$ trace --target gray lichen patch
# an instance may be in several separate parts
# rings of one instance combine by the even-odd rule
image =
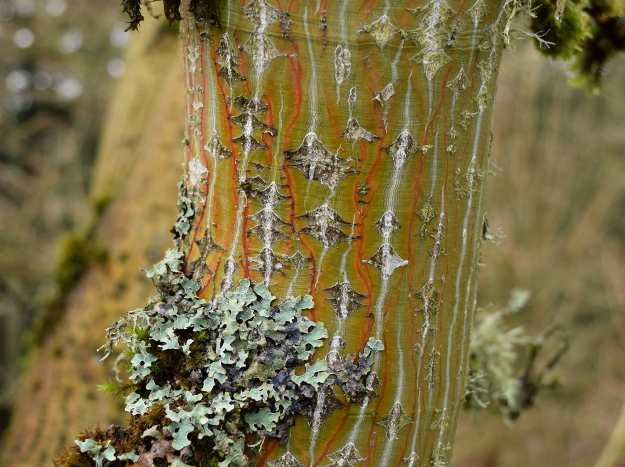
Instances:
[[[355,141],[359,139],[364,139],[369,142],[372,142],[380,139],[381,138],[373,134],[361,127],[357,119],[352,117],[348,120],[346,129],[340,135],[350,140]]]
[[[209,172],[207,168],[200,161],[197,156],[188,163],[188,175],[191,186],[198,188],[207,182],[206,176]]]
[[[348,79],[351,73],[351,52],[345,46],[345,48],[339,44],[336,48],[334,54],[335,79],[337,84],[341,84]]]
[[[360,301],[368,297],[355,291],[349,282],[345,281],[346,282],[338,282],[333,286],[323,290],[331,296],[327,299],[332,306],[338,319],[345,319],[355,312],[358,309],[364,306]]]
[[[397,435],[400,429],[407,425],[414,423],[406,414],[400,402],[395,402],[389,413],[383,418],[375,422],[376,425],[383,427],[388,440],[389,439],[397,439]]]
[[[318,208],[308,212],[301,216],[296,217],[310,223],[310,225],[304,227],[300,232],[311,236],[318,240],[326,249],[338,242],[344,242],[357,239],[360,237],[352,237],[341,230],[342,227],[353,225],[346,221],[340,216],[336,210],[330,208],[326,205],[323,205]]]
[[[378,269],[383,280],[387,280],[397,268],[406,266],[409,261],[404,260],[398,255],[390,244],[382,244],[374,255],[370,258],[362,261],[371,265]]]
[[[332,189],[336,187],[340,181],[350,175],[357,173],[353,165],[348,165],[352,159],[343,158],[329,151],[315,133],[309,132],[304,138],[300,147],[293,151],[285,151],[284,156],[286,160],[293,163],[289,166],[299,169],[308,180],[317,180],[322,184]]]
[[[330,454],[326,456],[332,463],[326,466],[329,467],[353,467],[354,464],[366,460],[358,451],[353,443],[347,443],[343,448]]]
[[[425,202],[416,214],[420,218],[422,222],[422,226],[420,230],[420,235],[422,239],[427,238],[428,232],[429,234],[427,224],[433,220],[433,219],[439,215],[434,205],[432,200],[432,196],[429,196]]]
[[[358,28],[357,29],[357,34],[360,35],[366,33],[370,35],[373,38],[380,49],[384,49],[391,40],[398,35],[404,35],[403,31],[399,28],[392,24],[388,16],[383,15],[375,21]]]
[[[348,402],[356,402],[360,404],[366,401],[369,401],[379,396],[375,391],[379,383],[376,372],[371,371],[377,353],[382,351],[384,348],[382,341],[373,338],[369,338],[362,352],[358,354],[349,354],[344,358],[335,350],[330,351],[325,358],[327,364],[329,376],[329,382],[339,385]]]
[[[396,167],[401,168],[409,158],[418,152],[424,150],[417,143],[409,132],[404,130],[397,137],[390,145],[382,148],[382,150],[388,153],[392,158]]]
[[[237,289],[210,303],[196,296],[201,284],[186,277],[182,271],[184,256],[180,251],[170,250],[164,259],[148,272],[159,292],[144,308],[130,312],[107,331],[108,343],[105,347],[127,345],[131,354],[128,358],[131,379],[136,389],[126,398],[126,409],[135,417],[143,417],[154,407],[161,407],[167,415],[161,428],[171,433],[173,450],[180,451],[190,445],[193,439],[208,437],[212,445],[212,455],[222,466],[247,465],[249,453],[245,451],[245,435],[255,433],[262,437],[276,437],[282,444],[288,438],[287,428],[293,425],[293,415],[311,413],[329,375],[324,361],[307,364],[327,334],[323,324],[314,322],[303,316],[302,311],[313,307],[312,297],[290,298],[277,305],[273,305],[275,298],[263,284],[254,285],[244,278]],[[298,375],[295,370],[303,366],[304,372]]]
[[[401,225],[397,219],[394,213],[390,211],[386,211],[374,224],[374,227],[378,229],[383,238],[389,239],[395,232],[401,228]]]

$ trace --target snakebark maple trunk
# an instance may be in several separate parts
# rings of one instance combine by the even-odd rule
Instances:
[[[503,3],[492,0],[463,1],[310,1],[250,0],[242,2],[218,2],[220,25],[198,27],[183,1],[182,37],[186,74],[186,192],[201,193],[188,235],[182,239],[188,270],[204,278],[200,296],[209,300],[234,288],[242,277],[264,283],[279,300],[291,295],[312,294],[315,305],[309,316],[328,327],[330,340],[315,356],[326,360],[330,369],[342,365],[372,337],[385,343],[374,364],[380,385],[372,375],[367,388],[376,390],[358,404],[346,402],[340,391],[321,392],[307,422],[299,417],[285,446],[265,440],[255,466],[343,465],[378,466],[448,465],[463,397],[483,228],[483,203],[491,135],[492,105],[504,31],[509,26]]]

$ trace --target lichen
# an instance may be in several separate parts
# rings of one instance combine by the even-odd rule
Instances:
[[[280,304],[274,304],[275,298],[263,284],[253,284],[247,279],[242,279],[238,288],[208,303],[196,295],[201,285],[182,274],[183,252],[170,249],[163,260],[146,273],[154,282],[159,293],[144,308],[130,312],[107,331],[108,342],[103,349],[109,354],[113,346],[124,345],[128,347],[129,378],[137,387],[126,399],[126,410],[136,417],[144,416],[157,405],[165,410],[167,421],[158,429],[172,436],[172,446],[177,452],[190,445],[193,439],[208,436],[213,442],[212,453],[221,460],[221,465],[245,465],[249,455],[244,452],[244,438],[247,433],[276,438],[283,444],[288,438],[285,427],[292,425],[294,415],[306,412],[314,406],[315,395],[329,377],[324,360],[309,364],[313,354],[327,336],[324,326],[303,316],[303,311],[313,307],[312,297],[289,298]]]

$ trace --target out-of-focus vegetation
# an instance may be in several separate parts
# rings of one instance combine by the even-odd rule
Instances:
[[[523,311],[507,318],[515,326],[523,325],[528,335],[539,335],[554,324],[567,328],[572,347],[549,377],[558,375],[564,384],[556,392],[539,395],[535,406],[508,427],[486,412],[464,416],[455,453],[457,467],[592,466],[616,422],[625,391],[625,307],[625,87],[625,63],[621,58],[604,67],[605,96],[591,97],[567,84],[567,68],[540,57],[527,41],[504,58],[497,101],[492,158],[496,175],[489,180],[488,212],[492,231],[502,227],[505,236],[497,246],[486,243],[478,304],[490,310],[503,309],[515,287],[530,291],[531,297]],[[54,273],[59,250],[57,238],[64,232],[88,231],[92,201],[88,199],[90,172],[111,86],[124,69],[121,52],[129,40],[117,4],[100,0],[74,1],[70,7],[64,0],[0,0],[0,274],[0,429],[4,428],[12,399],[17,398],[17,360],[26,351],[21,338],[64,285]],[[554,353],[556,344],[546,340],[545,359]]]
[[[19,356],[25,353],[23,334],[38,320],[42,309],[55,310],[72,287],[67,279],[75,280],[81,269],[55,268],[79,253],[81,261],[90,256],[102,257],[92,248],[79,252],[69,244],[91,229],[89,217],[98,207],[99,200],[89,201],[88,196],[91,169],[107,104],[115,79],[124,73],[125,64],[120,55],[131,39],[116,3],[102,0],[78,1],[56,0],[0,0],[0,157],[0,431],[6,426],[12,398],[16,397]],[[65,242],[58,242],[58,236],[64,233]],[[50,323],[44,323],[39,329],[48,328]]]
[[[546,374],[547,381],[560,380],[561,384],[556,391],[539,393],[533,407],[508,426],[486,412],[466,413],[460,424],[454,454],[456,467],[578,467],[594,465],[618,419],[625,392],[625,249],[625,59],[617,58],[604,70],[604,96],[589,96],[584,90],[568,86],[568,73],[564,64],[542,58],[529,43],[518,42],[516,51],[504,55],[498,89],[491,160],[495,177],[489,177],[486,202],[491,231],[501,228],[506,237],[498,239],[498,246],[485,242],[477,305],[495,311],[505,307],[514,288],[528,290],[532,295],[523,311],[506,318],[509,327],[522,326],[527,334],[536,336],[555,325],[562,325],[568,333],[570,348],[555,368]],[[537,364],[538,369],[556,352],[560,339],[548,339]],[[617,466],[625,465],[625,458],[621,457]]]

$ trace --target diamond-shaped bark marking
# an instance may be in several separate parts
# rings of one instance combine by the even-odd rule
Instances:
[[[332,388],[328,386],[322,386],[317,392],[316,402],[315,406],[306,416],[309,424],[314,432],[318,432],[326,418],[335,410],[346,406],[341,400],[339,400]]]
[[[419,27],[415,30],[408,33],[409,36],[414,44],[423,47],[419,53],[408,60],[425,65],[425,73],[427,78],[431,80],[438,70],[450,61],[449,57],[444,51],[446,41],[448,41],[448,33],[445,26],[455,15],[455,13],[444,0],[439,0],[431,2],[425,6],[407,10],[419,20]]]
[[[306,135],[301,145],[296,151],[284,151],[285,159],[294,162],[290,167],[298,168],[308,180],[318,180],[324,185],[332,189],[344,178],[350,175],[357,173],[352,166],[344,165],[352,160],[350,159],[342,158],[328,150],[315,134],[311,132]]]
[[[227,66],[231,63],[234,62],[241,57],[240,53],[233,46],[227,33],[222,34],[220,42],[217,49],[218,60],[216,61],[222,66]]]
[[[440,292],[433,287],[433,281],[429,280],[425,285],[414,294],[414,297],[422,301],[424,306],[416,311],[421,312],[429,317],[437,313],[439,309],[440,305],[439,301],[440,297]]]
[[[278,57],[287,55],[278,50],[276,47],[266,34],[262,33],[256,33],[251,35],[242,47],[242,49],[250,54],[255,68],[258,73],[262,73],[268,69],[272,60]]]
[[[372,257],[367,260],[363,260],[364,263],[370,264],[378,269],[384,281],[387,280],[397,268],[408,265],[408,261],[404,260],[398,255],[390,244],[382,244],[376,253]]]
[[[258,199],[258,200],[263,206],[268,207],[275,208],[277,205],[290,198],[290,196],[284,195],[279,192],[276,184],[273,181],[268,187],[263,190],[259,190],[255,189],[251,191],[251,194]]]
[[[311,223],[311,225],[305,226],[300,232],[310,235],[317,239],[327,249],[335,243],[359,238],[353,237],[343,232],[340,228],[351,224],[342,219],[336,210],[329,208],[326,204],[301,216],[297,217]]]
[[[426,76],[430,81],[439,69],[449,63],[451,59],[444,51],[442,48],[434,47],[426,48],[408,60],[418,64],[422,64],[426,65]]]
[[[235,69],[231,67],[223,67],[218,71],[217,75],[222,78],[227,82],[229,86],[232,86],[234,82],[239,81],[244,81],[246,78]]]
[[[357,34],[359,35],[367,32],[375,41],[380,48],[384,49],[390,40],[394,38],[397,35],[402,33],[402,30],[392,24],[388,16],[384,15],[377,20],[370,24],[365,25],[362,27],[357,29]]]
[[[329,294],[331,298],[327,299],[332,306],[338,319],[345,319],[359,308],[365,306],[358,302],[368,297],[366,295],[360,294],[354,290],[349,282],[337,282],[334,286],[324,289],[325,292]]]
[[[416,142],[410,133],[406,131],[402,131],[390,145],[382,148],[382,150],[388,153],[393,159],[394,163],[397,168],[401,168],[408,159],[422,149]]]
[[[442,24],[454,17],[455,12],[445,1],[435,0],[422,7],[418,7],[411,9],[406,9],[419,20],[421,26],[425,28],[428,27],[438,28]]]
[[[241,114],[230,118],[230,120],[244,130],[249,133],[262,129],[266,128],[268,126],[254,115],[246,114]]]
[[[273,7],[267,4],[265,0],[253,0],[245,6],[243,8],[244,13],[249,22],[253,25],[255,32],[264,32],[276,19],[280,17],[280,11]]]
[[[240,113],[249,114],[254,114],[263,113],[269,110],[270,106],[264,102],[259,99],[250,99],[242,95],[233,98],[226,98],[226,102],[234,106]]]
[[[247,134],[244,134],[232,139],[232,142],[241,145],[245,154],[247,154],[253,151],[267,149],[267,145],[261,143],[252,136]]]
[[[302,270],[308,267],[308,263],[312,262],[314,260],[312,258],[306,257],[298,251],[290,256],[286,255],[282,255],[284,260],[290,262],[295,270]]]
[[[414,422],[407,416],[400,403],[401,402],[396,402],[387,416],[375,422],[375,424],[383,427],[388,439],[396,439],[398,431],[403,427]]]
[[[248,230],[253,233],[266,245],[271,245],[276,242],[290,238],[284,233],[276,228],[285,226],[289,224],[281,219],[271,210],[265,208],[249,218],[259,224]]]
[[[397,230],[401,228],[401,225],[392,211],[388,211],[383,214],[381,218],[374,223],[374,227],[378,229],[384,238],[390,238]]]
[[[369,142],[372,142],[381,138],[369,132],[361,127],[357,119],[352,117],[348,120],[346,129],[340,135],[350,140],[354,141],[362,138]]]
[[[289,451],[282,456],[278,459],[274,461],[268,462],[268,467],[304,467]]]
[[[260,252],[258,256],[251,258],[251,261],[255,262],[256,264],[250,267],[250,269],[259,271],[265,279],[266,284],[275,274],[285,275],[282,269],[288,267],[278,259],[271,248],[265,247]]]
[[[240,65],[237,61],[241,56],[231,44],[228,34],[224,33],[221,37],[220,43],[217,50],[218,57],[217,62],[223,67],[219,70],[218,75],[227,81],[229,85],[232,85],[234,81],[240,81],[245,80],[245,77],[236,70]]]
[[[335,452],[326,456],[332,463],[325,467],[353,467],[353,464],[359,462],[366,460],[358,451],[353,443],[347,443],[342,449]]]
[[[484,0],[477,0],[473,6],[467,10],[466,14],[471,18],[475,27],[477,27],[482,18],[488,13],[488,8]]]
[[[446,85],[447,88],[452,91],[453,100],[457,100],[461,92],[468,89],[470,83],[464,72],[463,68],[461,68],[457,75],[454,79],[447,82]]]
[[[428,234],[428,229],[427,224],[435,218],[438,214],[434,205],[432,201],[432,197],[430,195],[417,213],[422,222],[422,226],[420,230],[420,234],[422,239],[426,238]]]
[[[214,251],[219,252],[225,252],[224,248],[219,245],[213,240],[211,230],[207,229],[203,237],[199,239],[195,239],[195,243],[197,244],[201,254],[205,256]]]
[[[223,145],[216,132],[215,132],[211,140],[204,146],[204,150],[208,151],[212,156],[220,160],[224,160],[229,158],[232,156],[232,152]]]

